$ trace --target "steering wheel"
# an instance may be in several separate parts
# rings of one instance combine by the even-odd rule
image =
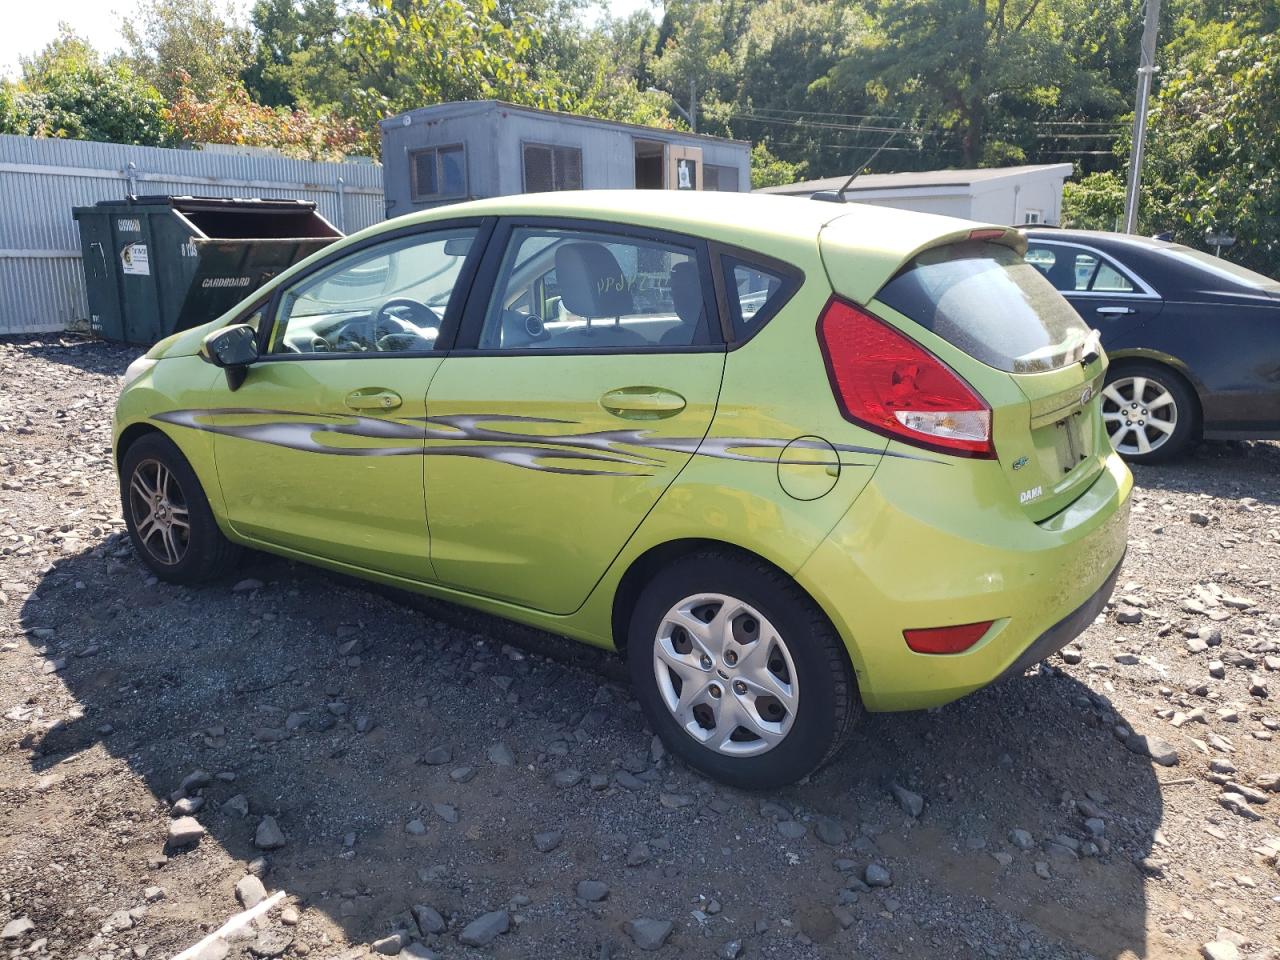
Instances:
[[[396,296],[383,301],[373,312],[370,319],[373,332],[377,337],[387,321],[397,321],[390,324],[391,330],[386,332],[400,333],[405,331],[399,319],[390,315],[391,310],[404,309],[408,311],[408,322],[417,327],[440,327],[441,319],[432,308],[421,302],[408,297]]]

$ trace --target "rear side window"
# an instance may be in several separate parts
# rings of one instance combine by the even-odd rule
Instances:
[[[977,241],[968,241],[926,250],[911,261],[877,295],[877,299],[987,365],[1009,372],[1033,372],[1056,369],[1076,361],[1090,335],[1087,325],[1041,272],[1007,246]]]
[[[781,270],[774,270],[727,255],[721,257],[735,341],[747,340],[773,317],[794,292],[797,286],[796,278]]]

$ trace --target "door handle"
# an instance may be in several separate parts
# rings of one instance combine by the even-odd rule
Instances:
[[[388,410],[398,408],[403,402],[401,396],[393,390],[382,388],[363,388],[349,393],[345,399],[345,405],[349,408],[355,410]]]
[[[1103,306],[1096,308],[1095,313],[1103,315],[1128,315],[1136,313],[1135,308],[1120,306]]]
[[[601,406],[609,413],[622,418],[631,419],[658,419],[676,415],[686,407],[687,403],[684,397],[673,391],[651,386],[633,386],[608,391],[600,399]]]

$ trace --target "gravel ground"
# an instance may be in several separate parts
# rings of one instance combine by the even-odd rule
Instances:
[[[509,624],[257,554],[229,581],[193,590],[158,584],[133,556],[124,533],[110,461],[110,416],[121,372],[136,351],[54,338],[0,341],[0,950],[14,957],[173,957],[270,892],[284,897],[250,926],[211,943],[203,957],[358,957],[373,951],[410,957],[728,957],[1272,957],[1280,937],[1278,697],[1280,693],[1280,445],[1206,445],[1186,463],[1139,470],[1128,558],[1112,609],[1054,661],[938,711],[868,717],[854,745],[810,782],[765,796],[721,788],[675,763],[652,741],[614,657]]]

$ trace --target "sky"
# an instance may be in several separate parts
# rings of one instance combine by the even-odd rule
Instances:
[[[102,52],[110,52],[120,47],[121,39],[118,24],[134,5],[129,0],[22,0],[5,13],[3,27],[0,31],[0,75],[12,77],[17,75],[19,57],[34,54],[57,35],[59,21],[65,21]],[[649,0],[608,0],[608,7],[615,16],[625,16],[636,10],[655,8]]]

